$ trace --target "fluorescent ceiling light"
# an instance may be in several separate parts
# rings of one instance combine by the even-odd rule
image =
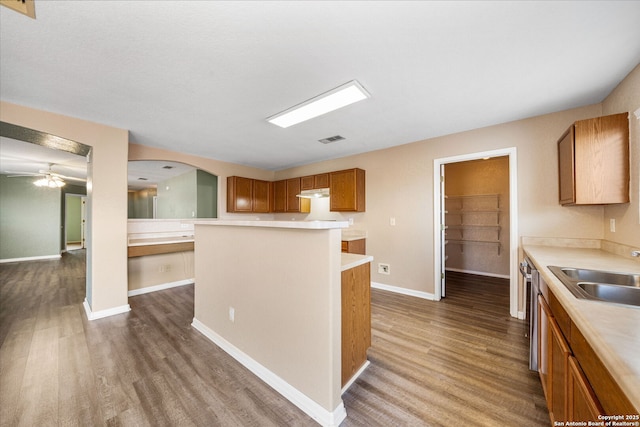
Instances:
[[[370,95],[355,79],[338,87],[268,118],[267,121],[280,127],[285,128],[335,110],[370,97]]]

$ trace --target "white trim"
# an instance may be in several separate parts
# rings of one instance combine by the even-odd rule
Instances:
[[[156,285],[145,287],[128,291],[128,297],[159,291],[176,287],[194,284],[195,279],[186,279],[178,281],[172,282]]]
[[[262,365],[246,354],[222,337],[194,317],[192,324],[193,327],[244,366],[288,400],[323,426],[331,427],[338,426],[346,417],[346,410],[342,401],[332,412],[325,409],[317,403]]]
[[[520,311],[518,311],[517,316],[518,319],[521,320],[525,320],[526,318],[526,312]]]
[[[443,164],[480,159],[486,157],[509,156],[509,162],[510,222],[510,262],[510,315],[518,318],[518,281],[519,277],[518,260],[518,205],[517,182],[517,147],[512,147],[488,151],[461,155],[438,159],[434,159],[433,180],[433,198],[434,220],[433,228],[434,232],[433,244],[434,264],[434,283],[438,285],[441,281],[441,269],[440,214],[439,210],[441,193],[440,188],[440,168]],[[440,286],[435,285],[435,300],[440,300],[441,296]]]
[[[373,288],[387,291],[400,294],[416,297],[428,300],[435,300],[434,294],[405,288],[388,285],[374,282],[371,282],[371,287]]]
[[[501,278],[505,279],[509,279],[510,277],[509,275],[492,273],[486,272],[477,271],[461,269],[453,268],[445,268],[445,271],[450,271],[470,274],[489,277]]]
[[[366,369],[370,364],[370,360],[366,360],[365,362],[360,368],[351,378],[345,385],[341,390],[341,394],[344,394],[348,389],[358,378]]]
[[[107,317],[128,312],[131,310],[130,305],[128,304],[117,307],[112,308],[95,312],[92,311],[86,298],[83,303],[83,304],[87,317],[90,321]]]
[[[43,260],[60,259],[61,257],[60,253],[56,255],[47,255],[43,256],[27,257],[20,258],[4,259],[0,259],[0,263],[21,262],[40,260]]]

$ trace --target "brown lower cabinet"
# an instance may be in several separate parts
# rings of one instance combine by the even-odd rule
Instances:
[[[370,270],[370,262],[341,272],[342,319],[342,385],[343,387],[366,362],[367,358],[367,350],[371,345]]]
[[[360,239],[356,240],[342,241],[341,244],[341,251],[345,253],[349,253],[365,255],[366,253],[366,239]]]
[[[549,412],[552,426],[569,421],[594,422],[602,421],[599,415],[628,415],[637,414],[636,410],[616,383],[575,324],[543,280],[541,280],[540,287],[542,294],[538,296],[538,359],[539,373]]]

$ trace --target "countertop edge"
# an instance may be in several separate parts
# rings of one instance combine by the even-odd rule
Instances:
[[[367,255],[354,254],[346,253],[341,253],[341,271],[345,271],[350,269],[373,261],[373,256]]]

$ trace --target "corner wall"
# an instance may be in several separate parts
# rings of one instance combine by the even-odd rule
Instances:
[[[605,206],[604,210],[603,227],[604,239],[619,244],[640,248],[640,120],[633,114],[640,109],[640,65],[638,65],[612,92],[603,102],[603,115],[615,114],[626,111],[630,112],[629,117],[630,135],[630,203],[626,204]],[[609,219],[614,219],[616,223],[616,232],[610,232]]]
[[[87,184],[89,226],[87,240],[87,300],[92,312],[104,312],[108,310],[120,311],[128,309],[127,296],[127,173],[128,131],[79,119],[0,101],[0,120],[6,122],[69,139],[92,147],[90,170],[90,174]]]

